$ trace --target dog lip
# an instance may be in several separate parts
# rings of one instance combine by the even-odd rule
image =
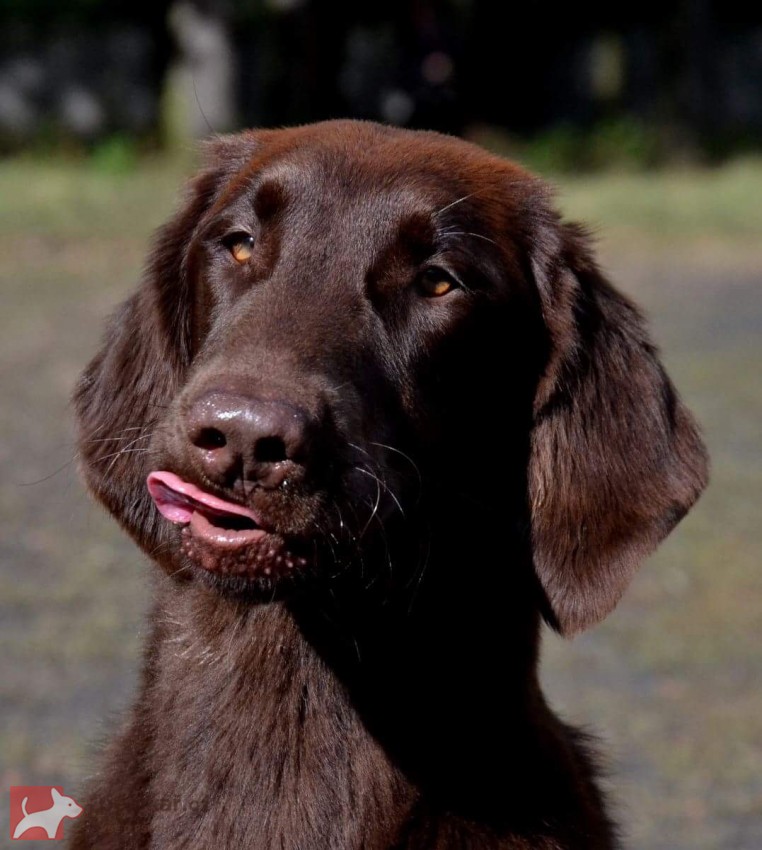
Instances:
[[[168,471],[156,470],[149,474],[146,481],[148,491],[162,516],[177,524],[190,524],[196,514],[226,517],[241,517],[249,520],[258,528],[252,529],[244,529],[233,532],[238,538],[257,532],[265,533],[261,526],[260,520],[256,513],[250,509],[210,494],[193,484]],[[206,525],[211,527],[207,520]]]
[[[188,526],[193,535],[216,547],[233,548],[246,544],[257,542],[265,538],[267,534],[262,528],[250,529],[228,529],[215,526],[202,511],[194,511]]]

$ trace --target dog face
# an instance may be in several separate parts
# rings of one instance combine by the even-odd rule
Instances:
[[[543,184],[517,167],[460,140],[354,122],[331,122],[290,130],[245,133],[211,143],[205,169],[192,181],[182,209],[157,234],[143,284],[114,317],[102,350],[84,373],[76,394],[84,472],[90,487],[147,552],[179,580],[202,581],[218,590],[266,598],[355,570],[377,578],[393,558],[402,563],[426,535],[492,540],[492,549],[525,550],[543,593],[544,614],[555,627],[570,634],[601,618],[614,606],[636,566],[691,506],[705,482],[705,456],[694,425],[665,376],[634,307],[601,278],[579,229],[560,223]],[[402,566],[393,580],[411,581],[411,569]]]

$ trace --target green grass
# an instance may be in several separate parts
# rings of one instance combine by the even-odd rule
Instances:
[[[641,237],[645,235],[662,243],[697,239],[724,240],[735,243],[759,242],[762,238],[762,159],[743,159],[712,170],[686,169],[661,172],[611,173],[576,178],[568,176],[559,179],[560,199],[569,216],[621,232],[625,231]]]
[[[740,243],[762,238],[762,205],[758,202],[762,191],[762,157],[758,154],[739,157],[720,166],[704,168],[686,163],[678,167],[646,168],[648,151],[652,146],[644,130],[636,125],[610,124],[588,134],[562,129],[542,136],[533,143],[521,142],[487,127],[474,133],[474,140],[498,154],[513,158],[558,186],[562,206],[569,216],[605,229],[608,239],[613,234],[641,238],[645,235],[661,243],[699,238]],[[590,162],[600,161],[601,168],[591,169]]]
[[[175,160],[148,159],[137,169],[113,173],[100,170],[93,161],[54,161],[23,158],[0,162],[0,232],[69,238],[101,236],[115,237],[141,235],[148,229],[157,225],[168,212],[184,174],[188,172],[188,165]]]
[[[634,850],[757,850],[762,846],[759,758],[762,747],[762,695],[759,684],[759,642],[762,631],[762,525],[758,517],[762,494],[762,280],[761,161],[748,159],[714,170],[617,173],[557,178],[565,215],[592,223],[598,231],[602,260],[615,281],[646,307],[671,374],[702,423],[713,458],[713,483],[702,501],[640,573],[619,609],[601,626],[569,645],[551,637],[546,641],[544,675],[552,699],[568,717],[602,731],[614,760],[614,784]],[[95,348],[104,316],[137,280],[150,231],[170,213],[188,164],[159,158],[136,164],[117,151],[101,161],[55,162],[28,159],[0,162],[0,393],[0,509],[3,519],[0,560],[0,775],[5,783],[59,782],[75,796],[82,776],[92,769],[88,742],[101,736],[108,713],[127,698],[133,685],[150,569],[114,524],[86,500],[77,478],[67,398],[78,373]]]

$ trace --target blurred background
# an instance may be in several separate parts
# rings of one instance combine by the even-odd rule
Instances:
[[[2,0],[0,12],[0,615],[0,781],[9,784],[58,784],[75,797],[95,764],[94,753],[134,691],[151,569],[110,520],[88,501],[78,480],[68,397],[78,373],[95,349],[104,317],[137,281],[150,231],[170,213],[181,180],[193,169],[195,139],[239,128],[351,116],[460,134],[529,165],[556,185],[562,211],[595,227],[603,265],[617,284],[645,306],[669,371],[703,424],[713,458],[713,483],[702,501],[640,573],[622,605],[603,625],[571,643],[546,638],[544,678],[553,703],[568,720],[586,725],[604,740],[616,810],[633,850],[758,850],[762,845],[762,157],[762,13],[758,4],[704,0],[611,5],[606,9],[452,0],[347,3],[303,0],[149,2],[145,0]],[[7,802],[0,805],[0,847],[7,833]]]

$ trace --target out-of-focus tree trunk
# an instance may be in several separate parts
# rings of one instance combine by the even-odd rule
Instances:
[[[175,41],[176,57],[168,77],[165,107],[165,122],[169,143],[201,138],[211,134],[229,131],[237,127],[235,97],[235,57],[230,37],[225,6],[220,2],[202,2],[198,0],[180,0],[170,6],[168,24]]]

